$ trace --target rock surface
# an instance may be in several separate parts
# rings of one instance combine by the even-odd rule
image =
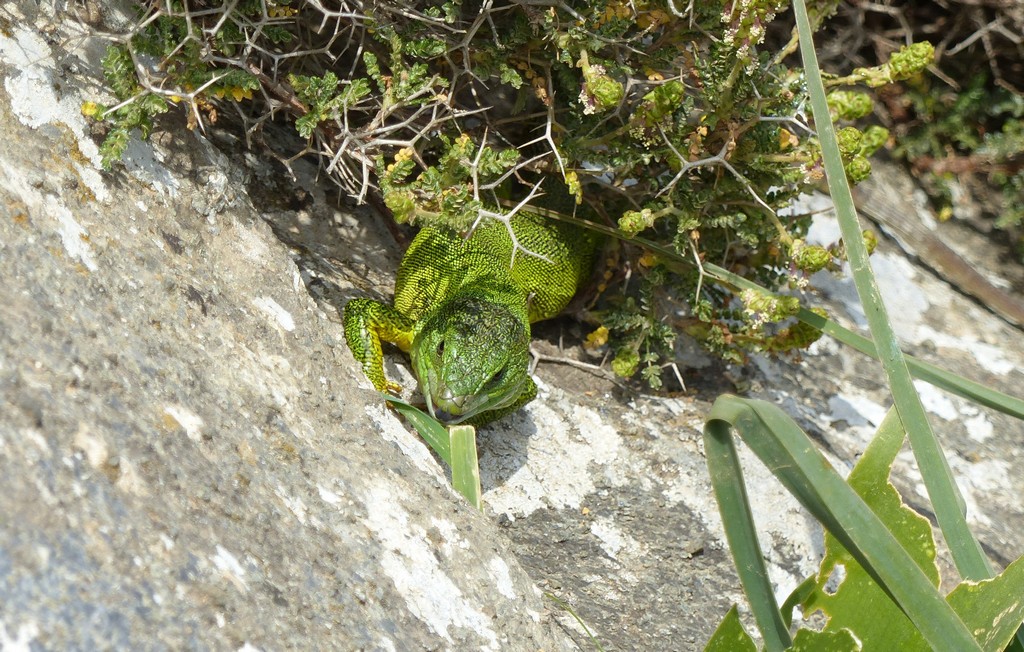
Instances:
[[[73,28],[30,15],[0,35],[0,163],[0,306],[0,575],[0,643],[44,648],[385,649],[592,649],[579,618],[607,650],[700,648],[733,601],[743,603],[707,479],[700,434],[704,414],[723,384],[720,372],[692,355],[687,380],[694,395],[668,398],[639,394],[581,368],[542,363],[536,373],[541,397],[519,413],[480,432],[485,514],[472,511],[449,489],[444,470],[401,422],[381,405],[344,346],[337,310],[351,296],[388,297],[401,249],[372,212],[337,207],[337,193],[301,160],[288,172],[229,133],[210,134],[216,144],[179,126],[134,146],[123,172],[99,173],[95,145],[77,106],[94,95],[101,42],[68,40]],[[873,258],[899,329],[913,353],[1017,395],[1024,384],[1021,333],[910,262],[891,244]],[[888,403],[879,365],[823,339],[798,364],[759,359],[744,379],[752,394],[778,402],[813,432],[839,468],[853,463]],[[1023,479],[1017,472],[1024,426],[925,387],[924,395],[962,484],[976,529],[994,560],[1004,565],[1024,552]],[[748,486],[761,519],[762,543],[781,595],[814,569],[821,550],[821,532],[761,467],[748,461]],[[831,309],[853,325],[861,321],[847,280],[816,278]],[[895,479],[909,501],[926,505],[911,456],[901,455]],[[537,348],[554,356],[566,321],[541,327]],[[411,384],[402,359],[395,355],[387,373]]]
[[[311,300],[296,266],[246,196],[242,172],[202,138],[182,128],[140,147],[128,174],[99,174],[95,147],[78,107],[97,67],[89,52],[62,52],[68,34],[34,16],[37,28],[17,27],[1,36],[0,145],[0,379],[0,649],[500,649],[512,645],[554,651],[571,645],[546,614],[541,596],[491,522],[459,500],[421,444],[366,391],[343,346],[339,321]]]

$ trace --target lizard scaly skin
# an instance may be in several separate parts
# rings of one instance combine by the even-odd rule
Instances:
[[[528,372],[531,323],[552,317],[562,311],[591,272],[597,247],[596,237],[585,230],[522,212],[510,221],[521,249],[515,250],[506,226],[498,221],[481,224],[468,239],[444,227],[425,226],[417,235],[403,258],[398,272],[393,306],[361,297],[348,302],[344,310],[344,330],[349,347],[376,388],[381,391],[401,389],[384,375],[381,341],[391,342],[410,354],[415,375],[430,411],[435,417],[453,423],[483,424],[511,413],[534,398],[537,389]]]

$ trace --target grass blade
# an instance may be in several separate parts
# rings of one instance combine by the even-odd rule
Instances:
[[[965,578],[979,580],[990,577],[993,571],[979,544],[968,528],[963,511],[963,499],[956,487],[947,461],[933,433],[892,328],[871,269],[833,126],[831,120],[816,58],[806,7],[803,0],[795,0],[793,5],[797,21],[801,53],[828,181],[856,287],[899,414],[906,429],[937,519],[958,569]]]
[[[768,652],[783,651],[792,644],[787,626],[778,607],[760,546],[747,495],[741,467],[732,437],[728,420],[715,417],[716,401],[705,427],[704,439],[706,462],[728,542],[740,580]]]
[[[382,393],[386,400],[409,421],[428,445],[451,468],[453,488],[466,498],[477,510],[482,508],[482,493],[476,445],[476,432],[474,426],[462,425],[447,428],[425,412],[397,397]]]
[[[452,484],[454,489],[464,496],[478,510],[482,509],[481,490],[481,485],[476,444],[476,429],[470,425],[457,425],[449,428],[451,451]]]
[[[731,429],[735,429],[749,447],[773,472],[787,488],[851,554],[891,597],[934,649],[980,650],[971,633],[924,573],[875,514],[829,464],[798,425],[779,408],[767,402],[722,395],[714,404],[704,432],[709,467],[721,465],[724,452],[733,448],[722,440],[731,438]],[[735,534],[728,537],[731,548],[735,536],[753,525],[728,523],[726,528],[735,528]],[[765,632],[759,617],[758,622],[767,643],[772,631]],[[731,514],[742,512],[732,507]],[[743,510],[749,516],[749,505]],[[730,466],[739,462],[726,461]]]
[[[409,421],[426,442],[444,462],[451,466],[452,457],[449,432],[437,420],[405,401],[389,394],[382,393],[385,399]]]

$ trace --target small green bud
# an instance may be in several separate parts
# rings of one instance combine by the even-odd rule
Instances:
[[[565,174],[564,180],[569,194],[575,197],[576,204],[582,204],[583,200],[583,192],[582,185],[576,171],[570,171]]]
[[[680,81],[673,79],[657,87],[643,97],[643,105],[653,120],[659,120],[665,115],[672,113],[681,105],[685,94],[685,87]]]
[[[102,114],[104,110],[103,106],[91,101],[82,102],[80,109],[82,114],[88,117],[95,117]]]
[[[416,212],[416,206],[412,192],[408,191],[393,191],[384,195],[384,203],[392,212],[396,221],[400,223],[410,223],[414,217]]]
[[[845,159],[849,159],[859,154],[861,146],[862,136],[861,132],[855,127],[846,127],[837,131],[837,139],[841,155]]]
[[[635,236],[642,231],[652,226],[654,222],[653,210],[646,208],[640,211],[626,211],[618,222],[619,229],[629,237]]]
[[[866,93],[855,91],[837,90],[830,93],[827,97],[827,102],[831,113],[838,119],[855,120],[870,114],[873,109],[873,103],[871,97]]]
[[[888,64],[890,80],[895,81],[907,79],[921,72],[934,61],[934,48],[931,43],[924,41],[901,47],[899,51],[892,55]]]
[[[866,156],[871,155],[885,144],[888,140],[890,132],[886,128],[876,125],[871,125],[864,130],[862,136],[860,153]]]
[[[865,156],[861,155],[856,155],[850,162],[846,164],[845,169],[847,176],[851,183],[857,184],[867,178],[871,172],[871,164]]]
[[[833,258],[831,253],[823,247],[816,245],[807,245],[805,241],[799,239],[794,241],[791,247],[790,256],[793,263],[797,268],[808,273],[814,273],[823,269],[830,264]]]
[[[633,376],[636,372],[640,362],[640,355],[634,350],[626,348],[619,350],[611,363],[612,370],[618,377],[627,378]]]
[[[873,231],[867,230],[863,230],[862,235],[863,239],[868,255],[871,255],[877,247],[878,243],[877,235]]]
[[[739,295],[745,306],[745,312],[758,317],[757,321],[764,322],[777,322],[794,315],[799,311],[800,304],[798,297],[771,294],[753,290],[745,290]]]
[[[584,66],[584,81],[580,96],[580,100],[584,107],[584,114],[591,114],[611,109],[618,106],[624,95],[624,88],[621,84],[606,74],[603,66],[597,65]]]
[[[505,63],[500,63],[498,67],[500,74],[500,78],[503,83],[510,85],[513,89],[518,89],[522,87],[524,83],[522,76],[516,70]]]
[[[377,56],[371,52],[364,50],[363,58],[367,73],[370,77],[380,82],[382,78],[381,68]]]
[[[859,77],[870,87],[877,87],[896,81],[907,79],[923,71],[934,59],[934,48],[929,42],[921,42],[902,47],[898,52],[893,54],[888,62],[882,65],[869,68],[857,68],[853,69],[853,75]]]

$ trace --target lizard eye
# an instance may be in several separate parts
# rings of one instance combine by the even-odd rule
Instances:
[[[505,377],[507,368],[503,368],[495,373],[492,377],[487,384],[487,388],[492,389],[500,385],[504,378]]]
[[[444,340],[440,341],[436,348],[436,354],[438,359],[442,359],[443,357],[445,347]]]

